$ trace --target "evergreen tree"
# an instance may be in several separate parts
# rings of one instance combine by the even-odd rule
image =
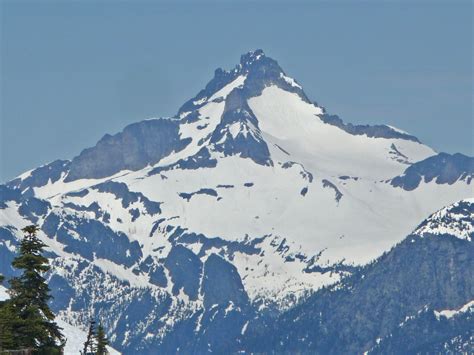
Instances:
[[[60,354],[64,346],[64,339],[60,329],[54,321],[54,315],[47,303],[51,298],[49,294],[50,290],[42,274],[49,270],[48,260],[42,255],[43,249],[46,245],[39,240],[36,235],[38,228],[33,225],[23,228],[25,235],[20,244],[19,255],[13,260],[12,266],[23,271],[21,276],[14,278],[10,281],[10,292],[11,298],[9,302],[11,309],[15,315],[12,326],[16,344],[19,348],[33,349],[35,354]]]
[[[97,329],[96,342],[97,340],[97,350],[96,354],[99,355],[104,355],[108,354],[107,347],[108,344],[109,346],[109,342],[106,336],[105,331],[101,323],[99,323],[99,325]]]
[[[4,350],[16,348],[16,344],[14,339],[13,332],[12,323],[14,319],[14,313],[8,301],[0,301],[0,354]],[[3,275],[0,274],[0,285],[4,279]]]
[[[96,337],[95,320],[91,319],[89,324],[89,328],[86,340],[84,344],[84,347],[82,352],[80,353],[83,355],[91,355],[95,354],[96,348],[95,344],[94,344]]]
[[[19,347],[14,331],[13,325],[18,323],[18,319],[9,300],[4,302],[0,302],[0,354],[4,350],[18,349]]]

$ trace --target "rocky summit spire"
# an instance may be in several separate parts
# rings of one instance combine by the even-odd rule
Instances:
[[[254,51],[249,51],[248,53],[241,55],[240,64],[243,67],[247,67],[260,60],[266,58],[265,54],[262,49],[258,49]]]
[[[231,70],[223,70],[221,67],[215,70],[214,76],[204,89],[199,92],[195,97],[189,100],[182,106],[178,112],[178,116],[185,112],[190,112],[205,104],[206,100],[213,96],[217,92],[235,80],[240,76],[245,77],[244,87],[246,98],[259,96],[264,88],[273,85],[277,86],[286,91],[293,92],[299,95],[301,99],[309,103],[310,102],[303,90],[302,86],[297,83],[293,78],[288,77],[277,61],[265,55],[262,49],[256,49],[240,56],[240,63]]]

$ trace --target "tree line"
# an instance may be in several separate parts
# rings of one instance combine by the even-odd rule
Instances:
[[[9,354],[13,355],[20,354],[48,355],[63,354],[66,340],[55,320],[55,316],[48,304],[52,297],[44,275],[50,268],[48,259],[43,255],[46,245],[37,237],[38,227],[31,225],[22,229],[25,235],[20,244],[18,254],[12,262],[12,266],[22,272],[20,276],[11,278],[9,282],[10,286],[8,292],[10,298],[4,301],[0,301],[0,354]],[[104,329],[101,324],[95,329],[95,321],[91,319],[87,338],[81,355],[106,355],[108,342]],[[0,274],[0,284],[4,281],[4,277]]]

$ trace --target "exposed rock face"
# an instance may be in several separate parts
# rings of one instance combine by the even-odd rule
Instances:
[[[226,156],[233,155],[238,155],[243,158],[249,158],[258,164],[265,165],[272,165],[270,154],[267,144],[262,138],[257,119],[250,108],[245,97],[244,89],[236,88],[228,96],[221,121],[212,135],[210,141],[216,151],[221,152]]]
[[[324,114],[320,117],[324,122],[338,127],[351,134],[356,135],[366,135],[369,137],[394,138],[398,138],[419,142],[418,138],[403,132],[398,131],[386,125],[356,125],[349,123],[345,123],[339,116],[335,115]]]
[[[245,291],[239,274],[235,266],[231,264],[216,254],[211,254],[204,264],[204,272],[203,277],[202,292],[204,296],[204,305],[207,310],[214,305],[221,305],[230,302],[237,306],[246,306],[249,302],[248,297]]]
[[[72,160],[66,181],[71,181],[83,178],[101,178],[110,176],[122,170],[137,170],[142,168],[149,164],[153,164],[169,154],[173,151],[179,151],[185,147],[189,140],[180,140],[179,135],[179,126],[176,120],[162,118],[164,119],[160,119],[148,120],[129,125],[120,133],[113,136],[107,134],[99,141],[95,147],[86,149],[77,157]]]
[[[200,281],[202,270],[202,262],[192,251],[180,245],[176,245],[171,250],[164,264],[165,267],[169,270],[172,282],[173,282],[173,294],[178,295],[181,289],[193,300],[197,299],[199,292]]]
[[[439,154],[428,158],[412,165],[406,169],[403,175],[395,177],[391,181],[392,186],[400,187],[408,191],[414,190],[422,181],[429,182],[435,179],[437,184],[452,184],[459,180],[466,181],[469,185],[474,177],[474,158],[458,153],[452,155],[445,153],[439,153]]]

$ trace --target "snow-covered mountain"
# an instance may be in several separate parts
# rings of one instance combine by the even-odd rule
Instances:
[[[273,315],[288,309],[321,287],[332,284],[383,253],[399,242],[430,214],[445,206],[473,195],[474,158],[458,154],[436,153],[412,135],[388,125],[367,126],[349,124],[309,100],[298,82],[286,74],[274,60],[258,50],[243,55],[238,65],[230,71],[219,69],[204,89],[182,106],[174,117],[150,119],[129,125],[115,135],[106,135],[93,147],[87,149],[70,161],[56,161],[25,173],[0,187],[0,272],[11,276],[10,264],[22,227],[33,222],[41,226],[41,238],[50,247],[53,266],[50,282],[55,292],[54,309],[72,323],[82,324],[90,312],[110,319],[106,326],[116,347],[126,352],[153,353],[153,349],[221,350],[245,335],[246,324],[258,313]],[[197,334],[189,340],[189,332]]]

